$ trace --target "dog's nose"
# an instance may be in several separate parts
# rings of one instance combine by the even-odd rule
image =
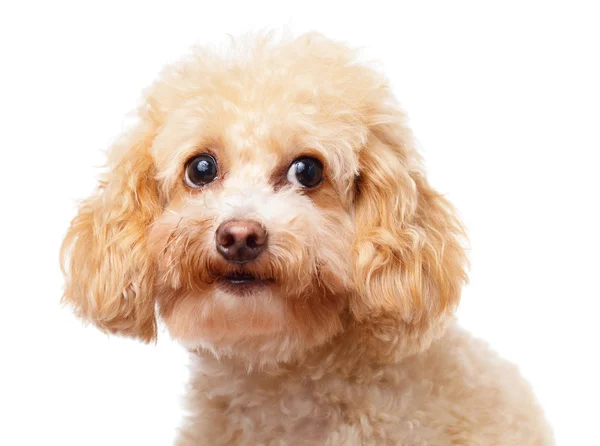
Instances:
[[[267,240],[267,232],[258,222],[246,220],[231,220],[221,224],[216,231],[216,245],[217,249],[222,256],[229,261],[235,263],[246,263],[255,259],[265,249]]]

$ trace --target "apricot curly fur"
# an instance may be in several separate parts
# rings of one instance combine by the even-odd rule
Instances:
[[[157,337],[157,319],[162,320],[173,337],[190,351],[192,376],[188,396],[188,413],[176,444],[369,445],[552,445],[552,434],[529,386],[513,367],[457,326],[452,315],[466,280],[465,232],[451,203],[429,185],[411,133],[384,77],[359,59],[359,53],[316,33],[293,38],[276,38],[269,34],[234,44],[227,55],[200,46],[181,62],[168,67],[145,93],[137,112],[137,123],[110,149],[107,169],[95,194],[82,203],[62,245],[61,260],[66,279],[64,300],[81,317],[106,331],[150,341]],[[231,219],[256,220],[268,233],[268,247],[254,262],[234,265],[218,254],[214,234],[220,224]],[[313,189],[303,189],[286,181],[290,164],[302,155],[321,159],[325,175],[321,184]],[[216,180],[200,188],[190,188],[183,180],[187,160],[207,152],[218,161]],[[227,285],[226,276],[240,272],[265,281],[245,294]]]

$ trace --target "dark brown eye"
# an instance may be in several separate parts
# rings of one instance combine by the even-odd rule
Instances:
[[[312,188],[317,186],[321,183],[323,176],[323,165],[318,159],[310,157],[302,157],[295,160],[290,167],[287,173],[287,180],[291,183],[299,186],[303,188]]]
[[[194,188],[201,187],[215,180],[217,176],[217,163],[214,157],[208,154],[202,154],[193,158],[187,163],[184,176],[184,180],[187,185]]]

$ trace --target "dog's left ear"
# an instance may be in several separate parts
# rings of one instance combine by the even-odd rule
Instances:
[[[460,298],[461,288],[466,279],[466,257],[461,243],[464,233],[451,204],[431,187],[422,173],[419,157],[413,148],[412,137],[402,124],[402,116],[398,113],[387,117],[389,123],[374,125],[369,141],[359,155],[359,174],[355,202],[354,279],[357,293],[351,298],[350,309],[356,319],[364,320],[372,316],[393,316],[399,319],[416,334],[433,325],[443,315],[453,310]]]

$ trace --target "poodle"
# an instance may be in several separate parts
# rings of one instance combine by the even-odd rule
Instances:
[[[96,192],[81,204],[65,238],[60,256],[66,281],[64,299],[80,317],[105,331],[150,342],[156,339],[158,322],[164,323],[171,336],[190,352],[192,374],[186,399],[188,411],[178,434],[177,445],[553,445],[553,435],[531,390],[518,371],[458,326],[453,315],[466,279],[465,233],[452,205],[429,185],[410,130],[384,76],[360,61],[356,50],[313,33],[294,38],[255,37],[225,53],[197,47],[186,59],[167,68],[143,95],[136,122],[110,147],[107,169]]]

